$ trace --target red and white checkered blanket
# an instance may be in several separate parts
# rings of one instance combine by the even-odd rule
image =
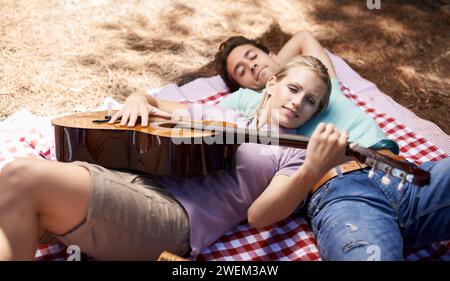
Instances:
[[[201,260],[320,260],[319,252],[312,232],[306,220],[299,212],[272,226],[261,229],[255,229],[244,223],[237,226],[225,234],[214,243],[202,251],[196,259]],[[41,120],[36,123],[27,122],[28,126],[21,126],[21,130],[17,131],[14,122],[8,126],[0,126],[0,168],[6,163],[17,157],[24,156],[37,156],[52,160],[55,160],[53,137],[49,130],[49,120]],[[378,112],[347,87],[342,85],[343,93],[358,106],[364,109],[377,123],[389,138],[396,140],[401,148],[401,154],[409,160],[419,164],[426,161],[434,161],[448,157],[445,153],[423,137],[412,131],[407,127],[385,113]],[[404,256],[408,260],[437,259],[450,260],[450,241],[435,244],[419,249],[408,249]],[[37,260],[63,260],[67,259],[66,246],[60,243],[38,245],[36,256]],[[179,102],[197,102],[209,104],[215,104],[229,93],[225,90],[212,92],[209,90],[196,100],[179,98]],[[15,133],[8,134],[8,130]]]
[[[273,226],[262,229],[255,229],[246,224],[239,225],[221,237],[213,244],[207,248],[198,256],[198,260],[302,260],[307,261],[320,260],[319,252],[311,229],[302,214],[294,214],[285,220]],[[428,161],[434,161],[448,157],[444,152],[421,136],[413,132],[407,127],[385,113],[379,113],[360,98],[348,87],[341,85],[342,92],[358,106],[364,109],[377,123],[388,137],[397,141],[400,147],[400,154],[409,160],[418,164]],[[408,249],[405,253],[405,259],[410,260],[430,259],[435,260],[450,260],[450,240],[418,249]]]

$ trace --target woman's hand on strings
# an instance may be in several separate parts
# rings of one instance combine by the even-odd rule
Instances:
[[[348,132],[341,132],[335,128],[332,124],[328,124],[320,123],[315,130],[311,137],[307,147],[305,163],[304,164],[321,175],[333,168],[349,160],[350,160],[345,154],[348,142]]]
[[[146,96],[142,95],[133,95],[128,97],[122,109],[113,115],[109,123],[114,123],[120,118],[121,118],[119,126],[123,126],[134,127],[138,118],[141,117],[141,126],[144,127],[148,126],[149,116],[154,116],[171,119],[172,115],[171,114],[161,110],[148,102]]]

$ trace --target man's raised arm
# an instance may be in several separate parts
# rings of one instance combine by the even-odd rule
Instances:
[[[329,75],[332,78],[336,76],[332,63],[328,55],[325,50],[322,46],[312,34],[311,32],[307,31],[300,31],[293,36],[282,48],[279,52],[277,56],[280,64],[284,64],[288,62],[291,58],[297,55],[306,55],[313,56],[317,58],[327,67]]]

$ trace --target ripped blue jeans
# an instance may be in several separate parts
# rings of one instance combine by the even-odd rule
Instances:
[[[450,239],[450,158],[434,162],[422,163],[421,168],[431,173],[431,181],[429,185],[418,187],[406,182],[402,191],[396,191],[399,180],[391,177],[391,183],[387,186],[382,184],[381,179],[383,174],[378,171],[372,179],[368,178],[368,168],[341,175],[329,181],[313,194],[307,206],[308,215],[317,240],[322,260],[402,260],[404,246],[409,248],[421,246]]]

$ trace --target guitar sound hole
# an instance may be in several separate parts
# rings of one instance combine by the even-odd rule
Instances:
[[[177,125],[173,123],[162,123],[158,125],[160,126],[159,127],[171,129],[175,127]]]

